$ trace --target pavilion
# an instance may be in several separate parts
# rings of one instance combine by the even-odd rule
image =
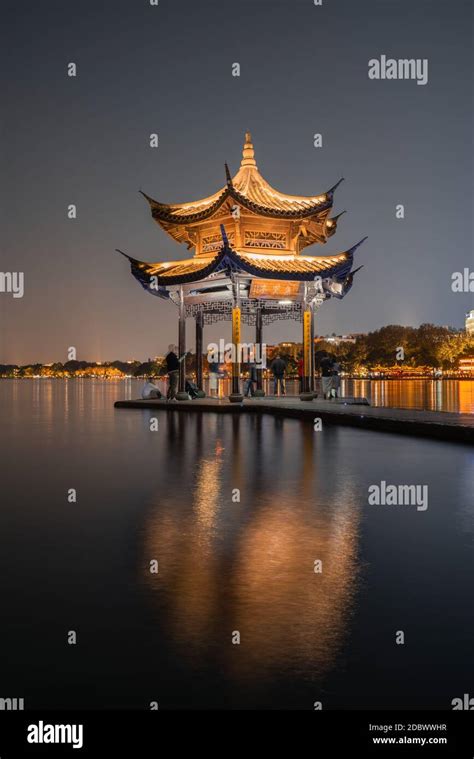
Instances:
[[[214,194],[203,199],[179,204],[164,204],[143,193],[150,206],[153,219],[175,240],[194,250],[193,257],[167,262],[147,263],[123,254],[130,260],[132,274],[147,292],[174,303],[179,311],[179,354],[184,354],[186,317],[194,317],[196,329],[196,381],[202,391],[203,325],[223,319],[231,319],[233,352],[231,401],[240,401],[240,344],[241,322],[255,326],[255,345],[262,346],[263,325],[279,319],[294,319],[302,322],[304,376],[302,400],[312,399],[314,390],[314,313],[326,299],[344,297],[353,285],[353,255],[364,239],[346,251],[326,256],[310,256],[304,249],[316,243],[324,244],[335,233],[341,213],[330,218],[335,191],[342,179],[326,192],[316,196],[287,195],[273,188],[262,176],[257,168],[251,136],[247,131],[239,171],[232,177],[226,163],[226,184]],[[188,399],[185,390],[186,369],[182,360],[177,400]],[[258,369],[257,394],[263,395],[262,372]]]

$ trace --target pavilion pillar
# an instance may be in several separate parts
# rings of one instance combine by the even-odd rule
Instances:
[[[195,318],[195,325],[196,329],[195,338],[196,366],[196,383],[199,391],[198,393],[200,398],[205,396],[203,389],[203,335],[204,315],[202,311],[199,311]]]
[[[243,396],[240,391],[240,355],[241,333],[240,287],[238,277],[236,277],[233,284],[234,292],[232,316],[232,391],[229,397],[230,402],[243,402]]]
[[[185,392],[186,376],[186,359],[184,356],[185,352],[186,332],[185,309],[183,288],[180,286],[179,297],[179,316],[178,339],[178,358],[182,359],[180,362],[178,392],[176,396],[176,400],[189,400],[189,395]]]
[[[303,332],[302,336],[303,348],[303,374],[302,391],[300,394],[300,399],[306,401],[313,400],[313,393],[311,389],[311,374],[312,358],[311,360],[312,348],[311,342],[312,336],[312,310],[307,300],[307,286],[305,282],[304,287],[303,316]]]
[[[263,389],[263,369],[261,365],[264,358],[263,353],[263,315],[261,306],[258,306],[256,312],[255,347],[258,351],[259,361],[259,365],[257,369],[257,386],[255,392],[255,397],[262,397],[266,394]]]
[[[310,308],[311,312],[311,340],[310,363],[310,385],[309,390],[314,394],[316,390],[315,379],[315,370],[314,347],[315,327],[314,308],[312,304]]]

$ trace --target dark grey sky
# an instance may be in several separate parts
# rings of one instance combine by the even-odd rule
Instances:
[[[462,327],[465,311],[473,307],[472,295],[451,292],[451,273],[472,265],[472,32],[470,0],[327,0],[319,8],[310,0],[160,0],[157,8],[145,0],[82,0],[78,2],[24,0],[7,4],[2,73],[5,113],[2,131],[2,271],[25,271],[25,295],[21,300],[0,293],[1,338],[0,362],[66,360],[67,346],[76,346],[80,359],[144,358],[161,352],[176,335],[175,308],[145,293],[131,277],[127,262],[113,250],[117,247],[150,262],[189,255],[154,224],[139,189],[164,202],[188,201],[210,194],[224,184],[224,161],[237,170],[245,129],[252,131],[258,165],[264,177],[281,191],[297,194],[319,194],[343,176],[347,178],[336,194],[335,211],[347,208],[336,235],[326,245],[307,249],[315,255],[340,252],[369,234],[356,259],[365,266],[346,300],[326,303],[318,314],[317,333],[373,330],[387,323],[419,324],[426,321]],[[396,58],[429,58],[429,83],[424,87],[412,81],[370,81],[367,61],[382,54]],[[299,338],[299,325],[283,322],[267,330],[267,341]],[[206,338],[228,337],[229,325],[223,322],[207,331]],[[68,220],[65,212],[69,203],[78,204],[78,220]],[[159,133],[160,147],[154,151],[147,143],[151,132]],[[76,61],[79,76],[67,78],[66,65]],[[395,219],[395,205],[405,204],[406,220]],[[312,147],[315,132],[323,133],[323,149]],[[230,75],[233,61],[241,63],[241,78]]]

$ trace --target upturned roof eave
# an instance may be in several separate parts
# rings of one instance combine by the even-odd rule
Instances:
[[[227,270],[237,273],[248,274],[264,279],[275,279],[285,281],[314,281],[315,276],[328,277],[343,277],[349,275],[351,270],[355,251],[366,238],[348,250],[334,257],[345,255],[344,260],[329,266],[321,267],[321,261],[333,258],[332,256],[324,257],[311,257],[315,264],[319,264],[319,267],[309,271],[293,271],[289,268],[285,271],[277,271],[265,269],[258,266],[258,259],[252,260],[241,256],[238,252],[225,245],[221,249],[210,261],[194,271],[183,274],[168,275],[151,271],[156,267],[163,267],[164,263],[149,263],[140,261],[126,255],[131,264],[132,274],[138,279],[156,277],[160,288],[201,281],[216,272]],[[185,262],[167,262],[167,266]],[[298,255],[294,259],[298,261]]]
[[[250,200],[233,186],[222,189],[217,199],[211,203],[208,207],[201,211],[183,215],[174,213],[172,207],[158,202],[142,191],[139,191],[149,202],[153,219],[159,223],[177,226],[184,226],[210,219],[222,206],[229,197],[248,210],[259,215],[270,218],[296,220],[314,217],[331,208],[333,204],[333,193],[325,193],[328,199],[305,209],[287,210],[267,207]]]

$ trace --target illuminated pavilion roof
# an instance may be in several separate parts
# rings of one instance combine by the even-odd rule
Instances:
[[[260,287],[260,292],[283,294],[285,287],[293,300],[299,301],[317,279],[323,282],[323,297],[344,297],[352,285],[354,253],[363,240],[348,250],[327,256],[311,256],[301,251],[314,243],[325,243],[336,230],[338,216],[329,219],[336,185],[325,193],[313,196],[286,195],[273,188],[258,172],[251,136],[247,131],[240,168],[232,178],[226,164],[227,184],[213,195],[197,201],[172,205],[160,203],[146,195],[154,218],[176,241],[186,243],[188,248],[195,248],[194,257],[171,261],[148,263],[124,254],[130,261],[132,273],[146,291],[159,297],[176,299],[179,287],[186,300],[199,297],[202,303],[231,300],[236,281],[243,297],[248,297]],[[269,280],[280,281],[272,285]]]
[[[301,248],[316,242],[323,242],[336,231],[337,220],[341,214],[332,219],[328,218],[333,202],[334,193],[341,180],[326,192],[312,196],[305,196],[285,194],[275,189],[263,178],[257,167],[251,135],[246,132],[240,168],[233,178],[226,164],[226,184],[215,193],[203,199],[177,204],[164,204],[141,192],[149,202],[153,218],[160,226],[177,241],[187,243],[189,249],[197,245],[197,238],[192,228],[219,216],[220,222],[226,214],[231,219],[231,208],[236,204],[245,212],[268,219],[306,222],[302,230],[304,239]],[[202,254],[200,248],[197,253]]]
[[[256,254],[224,247],[216,255],[205,257],[196,257],[169,262],[157,263],[148,263],[126,256],[131,262],[134,275],[140,274],[146,278],[157,277],[158,283],[164,287],[198,281],[216,272],[226,270],[251,274],[257,277],[288,280],[311,281],[317,276],[327,277],[332,276],[346,276],[351,270],[354,252],[363,240],[347,251],[330,256],[319,257],[302,255],[276,256],[269,254]]]

